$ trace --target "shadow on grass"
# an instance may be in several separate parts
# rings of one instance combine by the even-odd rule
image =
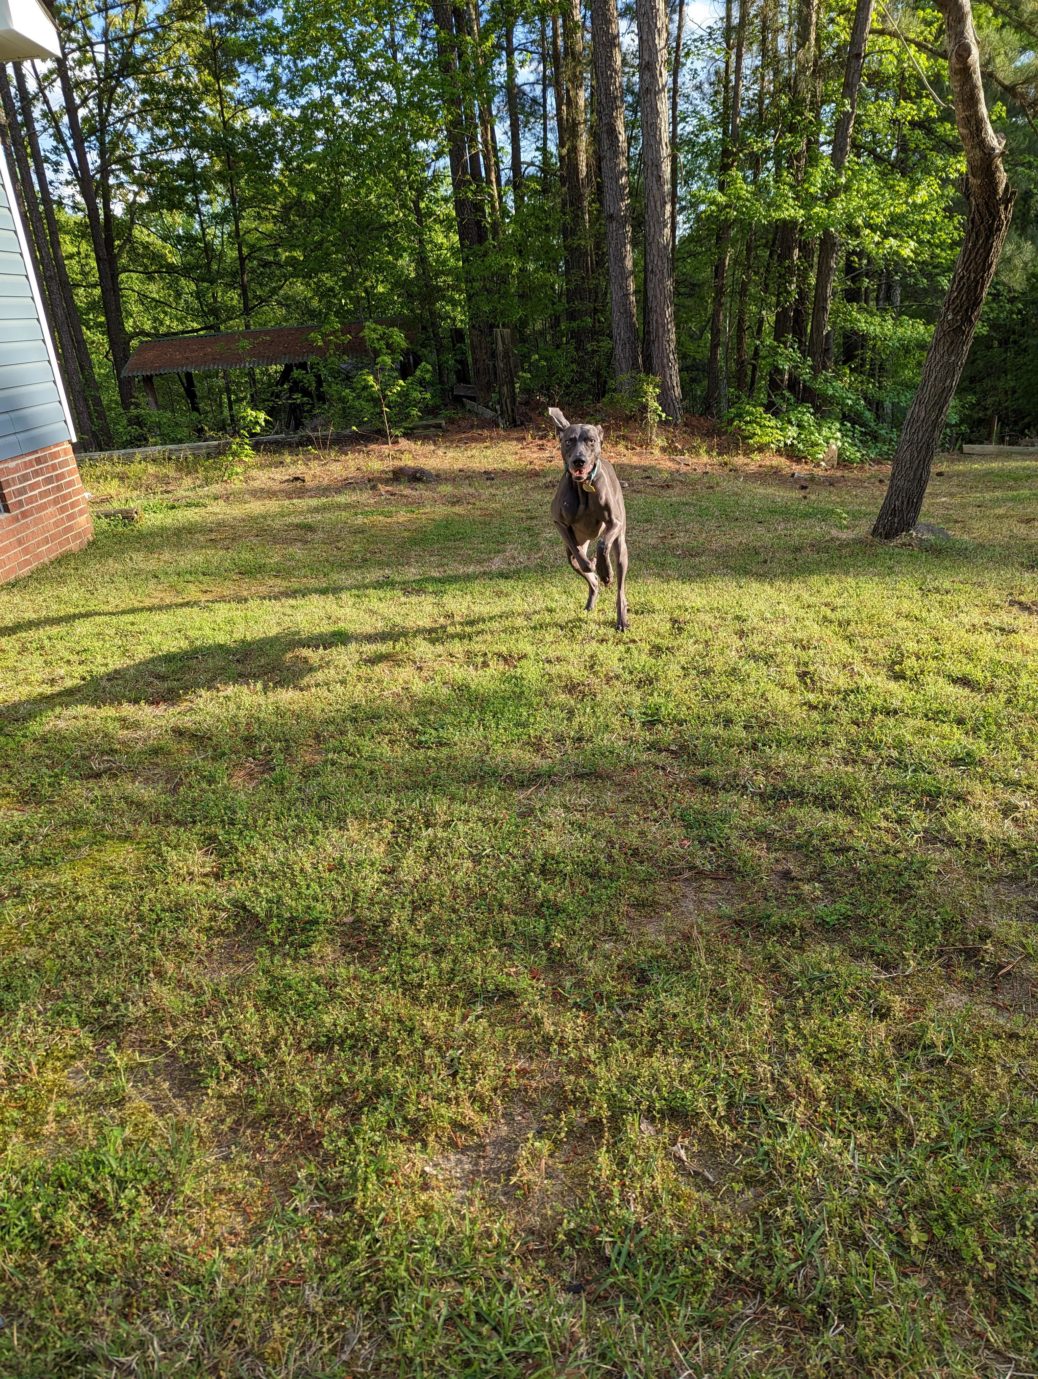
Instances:
[[[279,633],[251,640],[202,644],[150,657],[57,691],[12,702],[0,709],[0,723],[14,728],[54,709],[77,706],[104,707],[133,704],[174,705],[190,696],[232,683],[256,684],[266,689],[293,688],[314,671],[307,659],[293,660],[296,653],[354,646],[389,646],[406,639],[430,637],[439,642],[474,639],[489,627],[501,628],[503,617],[497,614],[455,620],[446,624],[402,627],[356,633],[337,630],[309,634]],[[168,608],[199,608],[207,604],[188,601]],[[524,629],[536,628],[540,624],[524,616]],[[123,611],[128,612],[155,611],[147,608]],[[556,625],[545,621],[545,630]]]
[[[392,535],[382,532],[375,556],[343,551],[342,566],[356,572],[340,579],[307,581],[306,564],[311,560],[314,576],[327,575],[328,558],[320,559],[305,542],[271,541],[263,527],[243,526],[239,544],[261,552],[268,542],[270,558],[245,573],[266,578],[272,571],[286,579],[285,587],[276,591],[84,609],[16,621],[0,626],[0,639],[98,619],[126,618],[158,613],[268,604],[344,595],[442,593],[479,583],[551,577],[566,568],[561,542],[557,562],[533,547],[527,556],[511,555],[525,531],[503,520],[490,531],[475,519],[450,523],[451,541],[441,546],[435,538],[445,530],[442,517],[427,522],[397,520]],[[763,531],[764,518],[748,518],[743,533],[719,546],[704,544],[715,537],[708,523],[698,522],[694,512],[672,532],[647,541],[635,523],[631,538],[633,588],[642,577],[669,582],[809,579],[816,576],[900,578],[925,564],[928,573],[975,576],[979,567],[1003,567],[1007,571],[1034,568],[1035,544],[1024,537],[999,543],[963,539],[925,545],[883,545],[860,533],[827,533],[818,529]],[[142,559],[152,550],[168,553],[171,540],[185,560],[202,552],[224,550],[223,524],[193,523],[172,533],[155,531],[139,551]],[[204,577],[215,580],[228,577],[227,565],[217,565]],[[442,571],[445,561],[472,565],[455,574]],[[327,534],[344,542],[349,534],[338,522]],[[431,556],[441,568],[420,568]],[[89,548],[77,558],[88,562],[93,554]],[[140,540],[135,532],[119,537]],[[464,539],[470,525],[474,541]]]

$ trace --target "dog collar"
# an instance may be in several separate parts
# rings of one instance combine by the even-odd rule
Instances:
[[[580,486],[585,492],[590,493],[595,492],[594,483],[600,468],[600,461],[597,461],[593,469],[586,479],[580,481]]]

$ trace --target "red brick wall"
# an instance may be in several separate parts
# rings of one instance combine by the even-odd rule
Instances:
[[[0,583],[27,573],[36,566],[66,552],[84,546],[92,536],[92,524],[88,504],[71,446],[66,442],[0,463]]]

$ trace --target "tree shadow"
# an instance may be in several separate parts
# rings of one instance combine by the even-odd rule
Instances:
[[[137,704],[175,705],[191,696],[231,684],[248,684],[268,690],[294,688],[314,671],[305,653],[355,646],[386,647],[405,639],[431,637],[439,641],[472,641],[488,628],[500,628],[504,619],[500,614],[472,617],[445,624],[388,628],[370,632],[348,632],[339,628],[311,634],[284,632],[250,640],[206,643],[152,656],[53,692],[17,700],[0,707],[0,724],[17,727],[53,710],[70,707],[108,707]],[[523,617],[524,629],[541,625],[537,621]],[[196,607],[208,605],[189,602],[168,607]]]

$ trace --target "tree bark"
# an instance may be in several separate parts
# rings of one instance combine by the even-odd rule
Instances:
[[[549,119],[548,104],[549,72],[547,27],[545,19],[542,14],[539,21],[540,59],[541,67],[541,162],[540,168],[542,181],[547,180],[549,159]]]
[[[680,80],[685,10],[685,0],[678,0],[677,8],[674,51],[671,86],[670,131],[670,186],[671,208],[671,257],[676,259],[677,233],[678,177],[678,135]]]
[[[669,181],[670,159],[667,96],[667,54],[668,24],[665,0],[635,0],[639,45],[639,90],[642,125],[642,154],[645,209],[646,312],[648,320],[648,340],[653,372],[660,377],[660,405],[668,421],[681,421],[682,401],[675,328],[673,266],[671,251]]]
[[[13,64],[24,130],[29,148],[57,282],[90,417],[94,443],[104,449],[111,448],[113,439],[106,411],[75,299],[64,255],[54,203],[35,120],[29,91],[21,64]]]
[[[41,210],[34,187],[23,133],[18,121],[13,97],[4,68],[0,65],[0,92],[7,143],[14,162],[13,173],[20,196],[30,246],[47,307],[48,320],[41,324],[56,337],[63,370],[64,381],[78,436],[90,451],[96,447],[65,304],[46,234]]]
[[[845,65],[839,113],[834,132],[830,161],[839,187],[842,182],[842,174],[848,159],[875,0],[857,0]],[[817,374],[823,372],[831,362],[831,340],[829,324],[834,283],[839,251],[839,237],[834,229],[826,228],[822,235],[819,250],[808,351],[813,370]]]
[[[123,376],[123,371],[129,358],[129,342],[124,319],[117,263],[106,240],[99,207],[97,191],[79,115],[79,107],[63,50],[56,63],[75,164],[73,171],[84,204],[97,271],[108,340],[120,401],[125,412],[129,414],[134,405],[133,381]]]
[[[479,9],[476,0],[469,0],[461,14],[462,23],[468,40],[468,66],[475,93],[475,117],[478,127],[478,139],[487,194],[489,202],[491,226],[495,239],[499,237],[501,225],[501,179],[495,126],[492,114],[492,99],[483,58]],[[455,16],[460,13],[455,7]]]
[[[524,179],[520,120],[514,38],[515,24],[514,5],[511,1],[506,7],[503,23],[506,66],[505,88],[509,127],[510,149],[510,177],[512,192],[513,208],[516,212],[522,207],[524,196]]]
[[[993,131],[986,105],[970,0],[936,0],[945,20],[950,79],[958,133],[966,154],[969,207],[963,242],[923,368],[921,380],[905,421],[894,458],[889,488],[873,529],[873,537],[889,540],[911,530],[918,520],[930,475],[932,462],[1010,224],[1015,195],[1003,167],[1003,140]]]
[[[564,0],[561,12],[562,20],[560,152],[563,192],[563,232],[569,332],[586,385],[590,380],[591,348],[594,299],[594,268],[590,224],[588,160],[584,74],[584,48],[581,0]]]
[[[723,418],[727,411],[727,374],[726,361],[728,338],[725,309],[732,228],[731,217],[725,214],[718,235],[718,253],[714,264],[713,291],[707,376],[707,388],[704,410],[709,417]],[[726,0],[725,33],[724,93],[722,103],[722,143],[718,180],[718,193],[724,197],[737,162],[741,125],[742,84],[747,8],[747,0],[740,0],[735,42],[734,75],[731,74],[732,0]]]
[[[478,169],[478,159],[474,162],[467,135],[465,110],[460,91],[457,43],[450,0],[432,0],[432,11],[436,29],[437,51],[443,85],[443,99],[453,197],[460,245],[469,321],[469,339],[477,398],[481,405],[488,406],[493,393],[494,377],[491,330],[486,316],[483,286],[479,280],[481,251],[488,237],[484,211],[473,173]]]
[[[615,0],[592,0],[592,41],[597,93],[597,130],[600,158],[610,294],[614,373],[618,381],[642,371],[634,277],[631,216],[619,27]]]
[[[811,105],[811,90],[815,65],[818,0],[802,0],[798,10],[798,23],[790,106],[790,120],[803,130],[790,161],[791,183],[798,193],[803,184],[807,165],[808,143],[808,116]],[[794,334],[801,230],[799,219],[791,219],[780,221],[776,257],[777,275],[776,312],[773,336],[776,346],[786,345]],[[777,361],[769,380],[769,394],[773,397],[786,390],[789,380],[789,367]]]

